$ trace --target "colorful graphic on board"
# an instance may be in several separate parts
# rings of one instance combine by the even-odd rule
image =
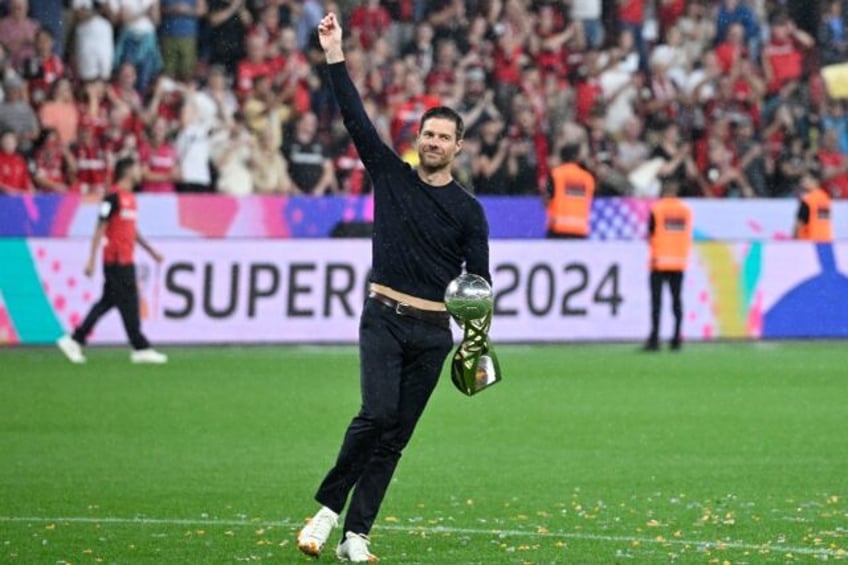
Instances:
[[[371,252],[368,240],[166,240],[153,242],[167,259],[163,265],[156,265],[140,253],[137,272],[144,330],[158,343],[356,343],[359,313],[366,294]],[[848,337],[848,242],[823,245],[792,241],[784,242],[697,243],[684,282],[684,338],[691,341],[729,338]],[[496,312],[492,338],[502,342],[549,342],[595,340],[643,340],[647,334],[649,311],[648,297],[647,246],[641,242],[573,242],[564,254],[561,241],[495,241],[490,246]],[[101,293],[101,274],[89,278],[82,275],[89,244],[85,239],[6,239],[0,241],[0,343],[50,343],[77,324]],[[116,311],[105,316],[91,343],[124,344],[126,336]],[[665,298],[663,335],[670,335],[669,297]]]
[[[162,238],[325,238],[344,231],[338,228],[347,224],[367,224],[373,220],[373,200],[370,196],[299,197],[265,196],[234,197],[223,195],[151,195],[139,194],[140,230],[148,236]],[[783,241],[789,239],[798,203],[792,199],[754,200],[722,200],[694,199],[688,201],[693,210],[695,239],[701,241]],[[89,237],[96,221],[97,200],[75,196],[38,195],[32,196],[0,198],[0,237]],[[491,237],[495,239],[544,239],[546,218],[541,199],[534,197],[481,197],[489,221]],[[592,206],[590,239],[602,241],[643,241],[646,235],[650,200],[629,198],[596,198]],[[848,201],[836,201],[833,206],[834,232],[837,240],[848,239]]]

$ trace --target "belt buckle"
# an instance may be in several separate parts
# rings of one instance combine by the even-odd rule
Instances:
[[[395,308],[395,313],[399,315],[403,316],[407,315],[407,309],[411,306],[407,303],[401,302],[397,302]]]

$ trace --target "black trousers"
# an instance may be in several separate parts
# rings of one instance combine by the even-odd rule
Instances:
[[[134,265],[104,264],[104,284],[102,296],[93,306],[80,326],[76,328],[72,335],[73,339],[81,344],[85,344],[89,335],[101,317],[114,307],[118,308],[128,338],[133,348],[137,350],[149,348],[150,344],[146,338],[141,332],[140,325],[139,299]]]
[[[369,533],[401,455],[437,383],[446,357],[452,346],[452,335],[449,328],[397,314],[390,308],[372,299],[367,299],[360,323],[360,378],[362,402],[361,408],[348,427],[336,462],[320,486],[315,497],[319,503],[340,514],[352,489],[353,491],[344,524],[344,532]]]
[[[650,276],[651,308],[651,330],[649,338],[650,342],[657,342],[658,338],[660,318],[662,303],[662,293],[663,285],[667,283],[670,289],[672,298],[672,309],[674,317],[674,331],[673,340],[680,342],[683,309],[681,295],[683,276],[683,271],[651,271]]]

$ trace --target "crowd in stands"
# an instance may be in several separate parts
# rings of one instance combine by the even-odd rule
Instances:
[[[848,197],[848,116],[844,100],[830,97],[820,69],[848,61],[848,13],[842,0],[363,0],[31,0],[5,0],[0,9],[0,190],[9,194],[35,192],[99,194],[108,189],[113,165],[120,156],[135,155],[143,164],[142,192],[212,192],[230,194],[361,194],[369,191],[368,180],[325,83],[315,26],[327,10],[341,15],[347,40],[346,63],[379,132],[409,163],[416,164],[414,142],[419,117],[429,107],[442,104],[456,108],[466,120],[466,137],[455,175],[478,195],[537,195],[544,192],[564,146],[581,145],[581,161],[597,177],[600,195],[655,195],[662,176],[677,176],[686,196],[729,197],[779,197],[796,195],[802,172],[814,168],[833,197]]]

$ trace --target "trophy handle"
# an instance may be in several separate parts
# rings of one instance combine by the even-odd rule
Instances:
[[[491,311],[486,317],[476,320],[464,321],[464,337],[454,354],[451,366],[451,375],[452,381],[457,388],[466,395],[471,396],[500,381],[502,376],[498,359],[488,335],[488,331],[491,325],[492,316]]]

